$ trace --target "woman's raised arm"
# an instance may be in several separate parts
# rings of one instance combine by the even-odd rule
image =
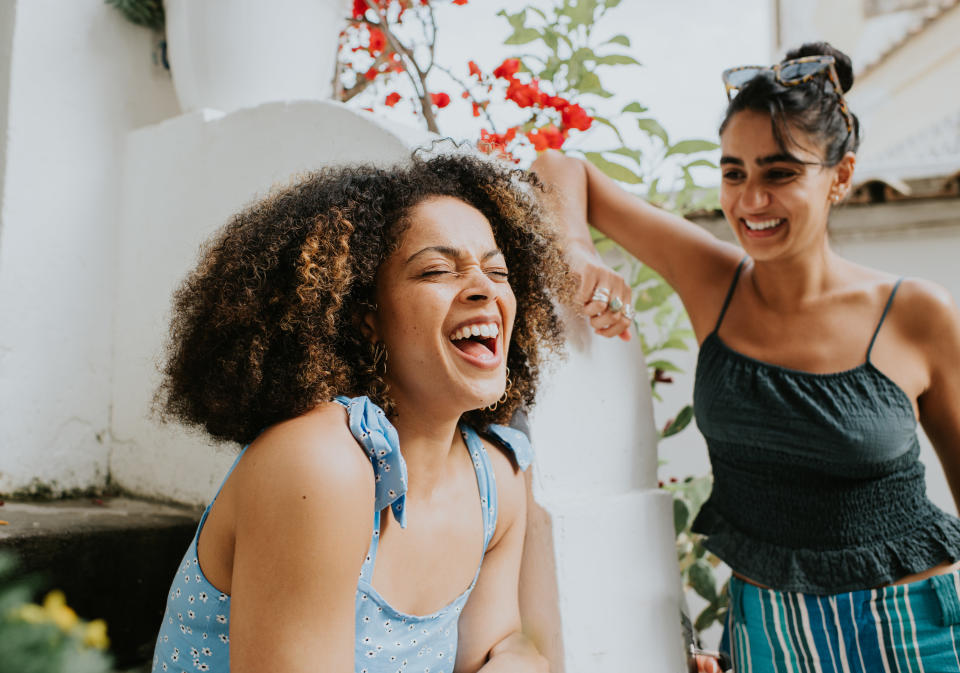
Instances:
[[[590,238],[588,223],[618,243],[630,253],[659,273],[679,293],[699,335],[701,324],[708,325],[715,318],[731,275],[743,254],[736,246],[721,241],[693,223],[654,206],[625,191],[614,181],[588,162],[553,152],[544,152],[531,167],[553,191],[554,212],[559,218],[566,251],[571,265],[582,277],[581,295],[589,298],[597,284],[607,287],[616,282],[596,254]],[[715,286],[718,292],[709,292]]]

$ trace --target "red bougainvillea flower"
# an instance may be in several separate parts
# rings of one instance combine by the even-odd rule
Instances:
[[[560,149],[565,141],[565,134],[553,124],[548,125],[535,131],[527,133],[527,137],[538,152],[548,149]]]
[[[498,78],[511,79],[519,71],[520,65],[519,59],[513,58],[507,59],[493,71],[493,75]]]
[[[579,104],[569,104],[561,110],[562,123],[565,127],[572,128],[582,131],[589,129],[593,120]]]
[[[366,11],[368,7],[365,0],[353,0],[352,13],[352,19],[362,19],[365,15]]]
[[[372,67],[364,73],[364,76],[367,80],[372,81],[378,76],[379,72],[376,67]]]
[[[468,0],[453,0],[452,4],[460,6],[467,4]]]
[[[480,115],[480,106],[475,102],[472,103],[473,116],[475,117],[479,117]]]
[[[481,71],[475,62],[471,60],[468,62],[469,74],[478,78],[478,79],[482,78],[482,73]]]
[[[529,84],[524,84],[515,79],[511,79],[504,97],[515,102],[520,108],[530,107],[541,102],[543,95],[540,91],[538,81],[534,80]]]
[[[450,96],[445,93],[441,92],[439,93],[432,93],[430,94],[433,104],[439,108],[443,108],[450,104]]]
[[[375,27],[369,27],[369,49],[370,53],[375,55],[380,53],[385,49],[387,42],[385,35],[381,30]]]
[[[571,105],[569,101],[562,97],[556,96],[546,96],[541,103],[544,107],[549,107],[561,111],[569,105]]]
[[[401,98],[400,94],[396,92],[392,92],[386,96],[384,104],[389,107],[393,107]]]
[[[504,133],[500,134],[494,133],[481,129],[481,138],[480,149],[487,152],[499,151],[502,154],[506,154],[506,146],[515,138],[517,129],[516,127],[512,127]]]

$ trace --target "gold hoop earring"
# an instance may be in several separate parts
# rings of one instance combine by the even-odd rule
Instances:
[[[513,383],[510,377],[510,372],[509,367],[506,367],[506,384],[504,393],[501,398],[483,409],[490,411],[495,411],[499,405],[505,403],[508,398]]]

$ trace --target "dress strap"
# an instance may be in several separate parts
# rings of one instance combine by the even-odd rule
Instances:
[[[713,331],[715,333],[717,332],[724,318],[742,270],[747,258],[746,256],[742,258],[737,267],[721,309],[720,313]]]
[[[869,364],[872,350],[879,332],[888,313],[894,299],[896,293],[903,279],[903,277],[898,278],[891,291],[880,319],[874,332],[867,350],[866,360]]]

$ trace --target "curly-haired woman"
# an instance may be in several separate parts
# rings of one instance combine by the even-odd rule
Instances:
[[[533,167],[567,197],[563,214],[570,231],[571,264],[583,277],[582,298],[595,328],[612,337],[629,324],[621,306],[630,302],[626,286],[598,261],[585,226],[587,220],[662,274],[681,296],[700,344],[693,400],[697,423],[707,442],[714,473],[714,491],[693,525],[711,549],[732,568],[729,617],[722,647],[732,653],[737,671],[960,672],[960,521],[928,501],[916,432],[919,419],[938,452],[956,501],[960,500],[960,312],[944,289],[920,279],[903,279],[844,260],[831,249],[827,229],[829,214],[851,189],[860,129],[842,94],[854,83],[850,59],[824,43],[804,46],[773,67],[738,67],[723,74],[730,100],[721,129],[721,207],[742,249],[717,240],[698,227],[627,194],[590,165],[558,156],[545,156]]]
[[[546,663],[519,631],[518,577],[525,525],[525,481],[520,473],[531,457],[524,435],[500,425],[532,402],[542,354],[562,344],[561,325],[552,300],[571,296],[567,271],[539,210],[532,177],[465,154],[419,159],[388,169],[365,166],[321,170],[237,214],[207,247],[199,265],[176,293],[170,340],[159,404],[165,415],[245,447],[205,513],[171,588],[152,670],[422,672],[543,671]]]

